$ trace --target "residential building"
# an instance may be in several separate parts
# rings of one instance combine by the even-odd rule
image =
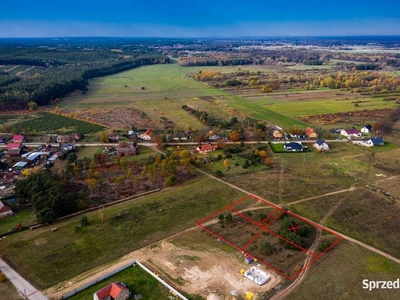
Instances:
[[[362,135],[360,131],[354,128],[350,129],[348,129],[346,130],[342,129],[340,132],[341,135],[349,138],[354,137],[361,137],[361,135]]]
[[[285,151],[290,152],[300,152],[305,150],[306,148],[302,143],[298,142],[286,142],[284,146]]]
[[[307,127],[305,131],[308,138],[310,139],[314,139],[318,138],[318,134],[310,127]]]
[[[129,290],[123,283],[119,282],[114,282],[109,285],[96,292],[93,296],[93,300],[124,300],[128,299],[131,295],[131,293]]]
[[[372,128],[373,127],[369,124],[365,126],[360,130],[362,134],[369,134],[371,132]]]
[[[329,147],[329,145],[325,142],[326,141],[322,139],[318,139],[313,145],[317,150],[324,151],[330,150]]]
[[[201,144],[203,145],[199,145],[195,150],[195,152],[199,153],[200,154],[204,154],[215,150],[219,148],[218,147],[217,145],[207,144]]]

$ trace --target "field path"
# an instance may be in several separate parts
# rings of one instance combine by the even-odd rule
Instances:
[[[275,294],[271,299],[283,299],[290,295],[303,281],[305,279],[310,268],[306,268],[287,288]],[[345,196],[340,199],[324,216],[319,223],[322,227],[326,221],[338,208],[343,202],[349,198],[356,189],[356,185],[352,185]],[[377,253],[380,252],[378,253],[400,264],[400,260],[393,257],[381,251],[363,243],[332,230],[334,232],[346,239]],[[357,185],[361,186],[366,182],[371,172],[372,167],[374,158],[374,154],[369,156],[368,168],[364,176],[361,180]],[[316,249],[320,242],[322,236],[322,232],[321,228],[317,227],[317,237],[312,245],[309,250],[312,252]],[[311,261],[312,257],[308,255],[304,263],[305,267]]]

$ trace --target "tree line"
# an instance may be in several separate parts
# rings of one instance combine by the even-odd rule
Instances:
[[[113,54],[113,52],[97,51],[78,51],[74,50],[70,52],[38,52],[34,49],[30,50],[25,49],[11,53],[2,49],[0,52],[0,64],[46,66],[43,70],[38,71],[30,77],[26,78],[21,78],[4,73],[0,74],[0,110],[22,109],[26,109],[28,103],[32,101],[40,105],[47,105],[52,103],[55,99],[63,97],[74,91],[79,90],[83,92],[87,92],[88,80],[94,78],[108,75],[124,71],[144,65],[163,63],[169,63],[169,57],[159,54],[127,55]]]

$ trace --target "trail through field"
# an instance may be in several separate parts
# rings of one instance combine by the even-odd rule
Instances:
[[[293,282],[293,283],[283,290],[274,295],[271,299],[283,299],[286,297],[301,284],[306,277],[310,268],[306,268]],[[353,185],[348,191],[348,193],[333,206],[324,216],[319,223],[322,227],[326,221],[338,208],[344,201],[350,197],[356,188],[356,185]],[[358,184],[359,185],[363,185],[367,180],[370,174],[372,168],[374,156],[374,152],[369,155],[369,160],[367,170],[364,176]],[[314,252],[318,246],[320,242],[322,236],[322,232],[321,228],[317,227],[317,236],[314,242],[308,251]],[[304,263],[304,267],[308,265],[313,257],[310,255],[308,255]]]

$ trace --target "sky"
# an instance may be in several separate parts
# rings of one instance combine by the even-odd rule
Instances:
[[[350,36],[373,35],[400,35],[400,0],[317,0],[191,0],[139,0],[96,0],[0,0],[0,37],[61,37],[84,36],[143,37],[229,37],[252,36]]]

